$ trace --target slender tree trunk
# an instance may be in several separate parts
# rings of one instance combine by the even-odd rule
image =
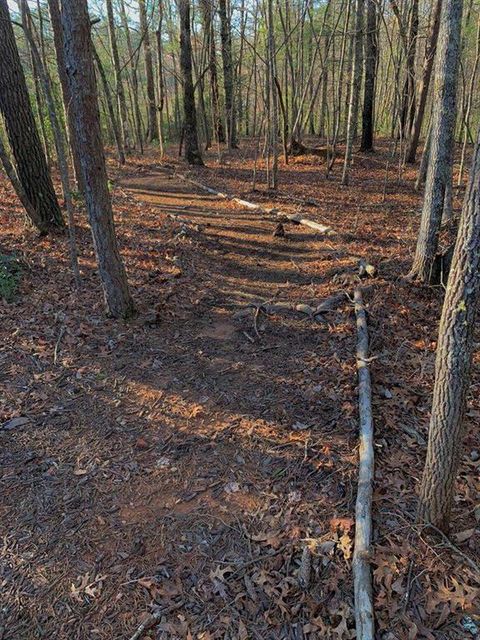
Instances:
[[[112,2],[112,0],[106,0],[107,18],[111,53],[115,76],[116,92],[119,109],[120,132],[123,150],[126,151],[128,148],[128,128],[127,109],[120,63],[116,34],[116,30]]]
[[[94,45],[92,44],[92,52],[104,90],[105,99],[110,123],[117,150],[118,163],[121,165],[125,164],[125,157],[120,128],[116,115],[112,97],[105,71]]]
[[[203,161],[201,155],[198,142],[197,122],[193,82],[192,75],[192,55],[190,25],[190,0],[179,0],[180,28],[180,61],[183,78],[184,100],[184,130],[185,156],[188,164],[203,165]]]
[[[274,30],[275,26],[273,16],[273,0],[268,0],[268,58],[270,81],[269,85],[270,95],[268,98],[271,102],[271,122],[269,123],[270,135],[270,140],[272,156],[272,164],[271,187],[276,190],[278,186],[278,129],[279,125],[278,110],[278,95],[275,83],[276,75],[276,57],[275,34]]]
[[[406,139],[411,131],[415,114],[415,67],[419,21],[418,0],[411,0],[406,58],[406,70],[407,74],[405,79],[403,93],[403,99],[400,124],[402,133],[402,139]]]
[[[124,29],[130,63],[130,72],[132,88],[132,99],[136,136],[141,155],[144,151],[143,142],[142,120],[139,103],[139,89],[136,56],[131,42],[130,31],[124,0],[121,0],[119,5],[123,28]]]
[[[86,0],[63,0],[61,10],[66,68],[71,95],[75,97],[72,108],[85,188],[85,198],[102,287],[108,313],[114,317],[129,317],[134,309],[125,270],[118,250],[101,136],[96,84],[93,61],[89,18]]]
[[[227,131],[227,142],[229,148],[237,148],[236,131],[236,120],[234,96],[234,74],[232,50],[231,27],[226,0],[219,0],[219,11],[221,26],[222,58],[223,64],[225,100],[225,104]]]
[[[348,185],[349,181],[349,171],[351,163],[354,140],[358,117],[360,87],[361,89],[363,48],[364,0],[356,0],[355,32],[354,41],[354,55],[352,69],[351,87],[347,129],[347,135],[345,155],[342,179],[342,185]]]
[[[429,86],[436,52],[440,23],[440,19],[442,4],[442,0],[436,0],[433,17],[433,23],[431,33],[426,47],[423,71],[419,94],[418,105],[412,128],[409,145],[406,156],[406,163],[414,163],[419,142],[427,101]]]
[[[53,133],[63,194],[67,213],[69,236],[70,259],[76,288],[80,289],[81,283],[76,242],[75,224],[72,199],[70,189],[70,180],[68,166],[68,158],[61,123],[57,115],[54,97],[49,76],[35,41],[31,27],[31,14],[26,0],[18,0],[21,12],[23,28],[39,73],[44,92],[48,110],[51,127]]]
[[[71,111],[71,99],[66,72],[63,48],[63,38],[61,26],[61,21],[58,0],[48,0],[49,11],[53,34],[58,74],[62,93],[63,103],[68,133],[68,140],[71,151],[74,169],[75,179],[78,191],[84,193],[84,188],[81,178],[81,171],[79,154],[74,133],[74,126]]]
[[[29,100],[25,78],[22,68],[8,9],[7,0],[0,0],[0,110],[4,116],[6,130],[12,152],[15,159],[18,178],[27,197],[33,208],[28,213],[36,212],[32,219],[33,223],[43,234],[54,228],[63,227],[64,223],[44,154]]]
[[[439,47],[436,66],[435,99],[433,115],[430,160],[427,172],[424,200],[421,222],[414,261],[409,276],[425,283],[430,281],[432,267],[438,244],[438,234],[442,218],[446,183],[450,174],[456,107],[457,72],[459,55],[462,10],[463,0],[444,0],[439,35]]]
[[[377,4],[376,0],[367,0],[367,19],[366,42],[365,77],[364,97],[362,119],[362,137],[360,151],[373,151],[374,121],[375,99],[375,86],[378,50],[377,15]]]
[[[441,317],[436,356],[436,372],[426,462],[421,486],[418,516],[421,523],[430,523],[444,531],[448,529],[454,492],[454,487],[461,455],[463,435],[465,430],[464,417],[470,374],[473,346],[473,337],[480,285],[480,134],[479,130],[470,175],[469,184],[465,198]]]
[[[147,96],[148,110],[147,108],[148,118],[148,141],[151,142],[158,139],[158,130],[156,114],[156,109],[155,88],[152,57],[147,17],[145,4],[145,0],[139,0],[139,10],[141,34],[143,38],[143,42],[145,66]]]
[[[218,78],[216,58],[216,50],[213,25],[213,18],[212,5],[210,0],[201,0],[200,4],[202,13],[204,32],[206,40],[210,81],[210,87],[212,107],[212,117],[214,134],[218,142],[222,143],[225,142],[225,138],[220,111],[220,107]]]

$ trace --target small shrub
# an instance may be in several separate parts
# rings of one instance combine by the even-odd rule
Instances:
[[[20,263],[16,257],[3,254],[0,253],[0,298],[10,302],[13,300],[17,291],[21,278],[22,271]]]

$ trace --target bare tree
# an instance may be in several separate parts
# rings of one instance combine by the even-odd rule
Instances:
[[[414,260],[409,276],[423,282],[429,282],[438,243],[438,233],[442,219],[447,180],[451,177],[450,168],[452,160],[452,150],[456,108],[456,90],[463,0],[443,0],[435,81],[435,97],[431,135],[431,146],[426,181],[422,216]]]
[[[92,234],[97,263],[108,313],[114,317],[128,317],[133,313],[134,309],[126,275],[117,244],[110,196],[108,188],[106,168],[100,129],[99,113],[93,60],[89,18],[86,0],[63,0],[61,10],[65,59],[70,90],[75,99],[72,103],[72,109],[85,189],[85,198]]]
[[[364,1],[365,0],[356,0],[354,52],[351,80],[350,98],[349,107],[347,129],[347,136],[344,163],[342,178],[342,185],[348,185],[349,181],[349,173],[352,157],[353,147],[357,125],[359,106],[359,97],[361,84],[362,74],[363,44]]]
[[[180,60],[183,78],[184,100],[184,130],[185,156],[189,164],[203,165],[203,161],[201,155],[198,143],[197,123],[194,90],[192,75],[192,53],[190,27],[190,0],[179,0],[178,4],[180,16]]]
[[[377,17],[377,4],[376,0],[367,0],[366,50],[365,63],[365,78],[364,97],[362,119],[362,128],[361,151],[373,151],[375,92],[375,86],[378,50]]]

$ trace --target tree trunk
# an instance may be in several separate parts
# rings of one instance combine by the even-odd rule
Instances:
[[[23,29],[30,47],[32,55],[37,67],[42,85],[48,109],[50,123],[55,143],[59,171],[65,205],[67,212],[71,264],[76,288],[80,289],[81,281],[78,260],[73,206],[70,188],[70,180],[68,166],[68,158],[63,130],[59,119],[57,115],[55,101],[48,72],[41,57],[33,35],[31,26],[32,22],[27,0],[18,0],[21,11]]]
[[[426,462],[421,486],[418,516],[420,522],[432,524],[445,532],[449,525],[455,482],[460,459],[464,429],[464,415],[469,382],[473,345],[473,336],[480,284],[480,134],[479,130],[470,175],[469,184],[465,198],[441,317],[436,357],[436,373]]]
[[[200,4],[202,12],[204,31],[206,42],[210,80],[211,86],[212,115],[214,135],[219,143],[225,142],[225,137],[222,123],[222,119],[220,115],[220,106],[218,80],[217,66],[216,61],[216,51],[213,24],[213,17],[212,6],[210,0],[201,0]]]
[[[132,89],[132,97],[131,101],[133,105],[134,119],[135,125],[136,137],[141,155],[144,152],[143,143],[142,121],[139,104],[139,95],[137,65],[135,53],[133,49],[125,4],[124,0],[121,0],[120,4],[119,4],[122,23],[125,33],[128,54],[130,61],[130,73]]]
[[[32,218],[33,223],[43,234],[54,228],[64,227],[64,223],[44,154],[30,103],[24,74],[22,68],[8,9],[7,0],[0,0],[0,110],[4,116],[6,130],[12,152],[15,159],[18,178],[32,208],[28,213],[36,212]]]
[[[417,46],[419,19],[418,0],[411,0],[409,25],[406,58],[406,75],[403,92],[403,99],[400,124],[402,133],[402,139],[405,139],[410,133],[415,115],[415,66]]]
[[[424,65],[419,95],[418,106],[414,121],[410,138],[410,142],[406,157],[406,163],[414,163],[419,142],[424,117],[430,82],[436,50],[440,24],[440,17],[442,5],[442,0],[437,0],[435,5],[432,29],[425,51]]]
[[[97,263],[108,313],[114,317],[127,317],[132,315],[134,309],[125,271],[117,245],[102,142],[93,59],[87,0],[63,0],[61,10],[66,68],[71,95],[75,97],[72,107],[78,146],[81,159],[82,174],[85,185],[85,198],[92,234]]]
[[[357,125],[359,105],[359,97],[361,85],[362,73],[363,43],[363,34],[364,0],[356,0],[355,32],[354,41],[354,52],[351,81],[351,88],[350,92],[345,155],[342,179],[342,185],[348,185],[349,181],[349,171],[351,163],[354,140]]]
[[[104,90],[105,100],[107,106],[108,116],[107,122],[110,122],[111,128],[117,149],[117,154],[119,165],[125,165],[125,157],[120,129],[116,115],[111,93],[106,74],[100,59],[96,50],[92,42],[92,52]]]
[[[68,133],[68,140],[71,151],[77,188],[81,193],[85,192],[81,177],[81,168],[79,154],[74,133],[74,125],[71,110],[71,97],[66,72],[63,48],[63,38],[58,0],[48,0],[49,11],[53,35],[56,58],[58,74],[61,87],[65,117]]]
[[[179,0],[180,28],[180,61],[183,78],[184,100],[184,132],[185,154],[186,159],[189,164],[203,165],[202,159],[198,143],[197,123],[193,81],[192,76],[192,55],[190,25],[190,0]]]
[[[367,20],[366,43],[365,76],[364,98],[362,118],[362,137],[360,151],[373,151],[374,119],[376,70],[377,65],[378,49],[377,18],[376,0],[367,0]]]
[[[125,152],[128,148],[128,128],[127,109],[125,96],[121,71],[120,61],[117,42],[112,0],[106,0],[107,18],[111,53],[115,76],[116,93],[119,107],[119,124],[122,146]]]
[[[158,130],[156,114],[155,86],[154,79],[152,57],[147,17],[146,13],[145,0],[139,0],[139,9],[141,36],[143,37],[143,41],[145,68],[147,96],[147,100],[148,106],[147,110],[148,116],[148,141],[151,142],[158,139]]]
[[[237,148],[236,131],[236,119],[234,97],[234,74],[232,52],[231,27],[228,12],[226,0],[219,0],[219,11],[221,26],[222,55],[224,79],[225,102],[225,106],[227,130],[227,143],[229,148]]]
[[[450,174],[450,165],[452,161],[452,148],[455,123],[457,78],[463,0],[444,0],[439,35],[439,47],[436,66],[435,99],[432,126],[430,160],[427,173],[421,222],[414,261],[409,276],[423,282],[429,282],[433,263],[438,245],[438,233],[442,219],[446,182]]]

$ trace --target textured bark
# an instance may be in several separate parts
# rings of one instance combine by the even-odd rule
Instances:
[[[467,192],[465,197],[440,324],[436,358],[436,373],[426,462],[421,487],[418,517],[421,522],[430,523],[446,532],[448,528],[457,472],[459,466],[464,428],[464,416],[472,358],[474,328],[480,288],[480,130],[476,144]]]
[[[364,97],[362,119],[362,130],[361,151],[373,151],[374,121],[375,95],[375,86],[378,49],[377,16],[377,5],[376,0],[367,0],[366,50],[365,65],[365,76]]]
[[[432,123],[430,161],[428,166],[421,222],[415,255],[410,276],[422,282],[428,282],[438,245],[438,235],[442,218],[446,183],[449,178],[455,122],[457,70],[459,57],[461,23],[463,0],[444,0],[439,35],[435,85],[435,98]]]
[[[437,0],[434,9],[432,30],[426,47],[422,77],[419,93],[418,108],[414,120],[408,149],[406,159],[406,163],[414,163],[419,142],[424,116],[431,76],[436,52],[440,23],[440,17],[442,4],[442,0]]]
[[[184,100],[184,133],[185,155],[186,159],[189,164],[203,165],[202,159],[198,144],[197,123],[194,90],[192,75],[192,54],[190,28],[190,0],[179,0],[180,26],[180,61],[183,78]]]
[[[139,0],[139,10],[141,34],[143,38],[143,42],[146,82],[147,97],[148,133],[148,141],[151,142],[158,139],[158,130],[156,114],[156,109],[155,86],[154,80],[152,56],[146,9],[144,0]]]
[[[74,125],[71,110],[71,99],[65,65],[63,46],[63,38],[60,13],[58,0],[48,0],[49,11],[53,35],[56,58],[58,74],[60,82],[64,109],[68,133],[68,140],[72,157],[76,182],[78,190],[83,193],[84,189],[81,177],[81,170],[79,154],[74,133]]]
[[[102,142],[92,50],[89,19],[86,0],[63,0],[61,9],[66,67],[70,90],[75,99],[72,103],[72,109],[81,161],[82,174],[85,186],[85,198],[92,234],[97,263],[108,313],[114,317],[127,317],[133,313],[133,303],[130,294],[126,274],[117,245]]]
[[[0,110],[3,115],[8,138],[15,161],[18,178],[32,208],[27,212],[32,218],[33,223],[43,234],[56,227],[63,227],[64,223],[52,182],[29,100],[25,78],[16,44],[6,0],[0,0]]]
[[[362,76],[363,40],[364,4],[364,0],[356,0],[355,30],[354,43],[354,52],[351,77],[349,104],[346,139],[346,146],[344,164],[342,178],[342,185],[348,185],[349,179],[349,171],[351,163],[354,140],[357,127],[359,104],[359,98]]]
[[[236,118],[234,96],[234,72],[232,50],[231,27],[226,0],[219,0],[219,11],[221,26],[221,32],[222,54],[224,81],[226,122],[227,126],[227,143],[229,148],[237,148],[236,129]]]

